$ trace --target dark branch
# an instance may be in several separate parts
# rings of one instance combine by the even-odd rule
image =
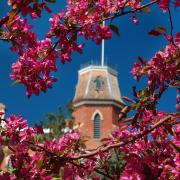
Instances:
[[[134,13],[138,11],[144,9],[142,8],[148,7],[158,2],[160,0],[156,0],[154,1],[153,1],[144,5],[143,5],[139,8],[133,10],[125,11],[126,12],[122,11],[121,13],[117,14],[114,15],[107,18],[103,19],[103,21],[106,20],[114,19],[114,18],[122,16],[128,14]]]
[[[171,13],[170,8],[168,8],[168,13],[170,24],[170,33],[173,38],[173,25]]]
[[[95,168],[94,171],[98,172],[97,173],[109,178],[109,179],[113,180],[113,176],[112,178],[109,174],[106,174],[106,173],[99,170],[100,169]],[[79,164],[78,164],[73,161],[69,161],[69,163],[79,168],[82,168],[87,169],[86,166]]]
[[[100,152],[105,152],[113,148],[116,148],[121,147],[130,143],[132,143],[148,134],[149,133],[160,126],[166,121],[170,120],[173,116],[172,115],[168,115],[168,116],[162,119],[154,125],[149,129],[139,134],[135,137],[132,139],[125,141],[110,145],[104,148],[100,148],[97,150],[91,153],[84,154],[77,156],[73,157],[72,159],[76,160],[78,159],[91,157],[99,153]]]

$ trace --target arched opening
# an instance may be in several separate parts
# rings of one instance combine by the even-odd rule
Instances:
[[[99,139],[101,136],[101,122],[100,115],[98,114],[96,114],[94,118],[94,129],[93,127],[94,131],[94,134],[93,135],[94,139]]]

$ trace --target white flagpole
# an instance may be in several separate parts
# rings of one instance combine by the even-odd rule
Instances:
[[[101,59],[101,66],[104,66],[104,47],[105,49],[104,45],[105,47],[105,42],[103,38],[102,41],[102,46]],[[105,21],[103,21],[103,27],[105,25]]]

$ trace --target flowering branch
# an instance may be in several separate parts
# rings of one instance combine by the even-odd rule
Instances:
[[[168,9],[168,13],[170,25],[170,33],[171,37],[170,38],[172,39],[170,39],[175,47],[180,48],[175,44],[173,36],[173,24],[171,12],[170,7]]]
[[[173,38],[173,25],[171,12],[169,7],[168,9],[168,13],[170,24],[170,33]]]
[[[134,13],[145,8],[150,6],[158,2],[159,2],[159,0],[155,0],[153,1],[141,6],[142,7],[137,8],[133,10],[125,11],[126,12],[123,11],[120,13],[114,15],[107,18],[103,19],[103,21],[106,20],[114,19],[114,18],[122,16],[128,14]]]
[[[150,129],[146,130],[143,132],[139,134],[135,137],[133,139],[127,140],[123,142],[115,143],[117,144],[112,144],[104,148],[97,149],[97,150],[91,153],[85,154],[84,154],[77,156],[72,157],[73,160],[75,160],[83,158],[88,158],[93,156],[99,153],[105,152],[113,148],[121,147],[127,144],[132,143],[146,135],[151,132],[155,129],[162,125],[164,122],[168,121],[173,118],[173,115],[168,115],[168,116],[162,119],[151,127]],[[179,116],[180,118],[180,115]]]
[[[105,173],[96,168],[94,168],[94,171],[97,172],[97,173],[109,178],[109,179],[114,180],[114,178],[107,173]],[[69,163],[73,165],[79,167],[77,168],[81,168],[86,169],[87,167],[83,165],[75,163],[74,161],[69,161]]]

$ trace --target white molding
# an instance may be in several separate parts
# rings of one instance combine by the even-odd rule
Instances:
[[[112,100],[114,98],[114,94],[112,92],[112,86],[109,75],[108,76],[108,72],[106,72],[107,78],[107,82],[110,95],[111,98],[112,96]]]
[[[91,65],[89,66],[84,68],[78,71],[79,74],[87,73],[89,71],[94,71],[92,70],[97,71],[97,70],[100,71],[107,71],[112,74],[116,76],[118,75],[118,72],[115,70],[107,66],[99,66],[95,65]]]
[[[93,120],[93,122],[96,115],[97,114],[101,115],[100,116],[100,119],[103,120],[103,116],[101,112],[99,110],[95,110],[93,114],[92,115],[91,120]]]
[[[85,92],[84,97],[86,97],[88,95],[90,82],[92,78],[92,72],[90,71],[88,78],[88,79]]]
[[[121,89],[120,88],[118,79],[116,79],[116,83],[118,88],[119,86],[118,90],[119,88],[119,93],[120,97],[122,97],[121,94]],[[124,104],[125,104],[122,98],[120,98],[120,102]]]
[[[79,87],[80,81],[80,76],[78,76],[78,81],[75,88],[75,95],[73,99],[74,102],[77,96],[77,88]]]
[[[121,108],[124,106],[122,105],[121,105],[113,101],[94,101],[84,100],[80,102],[75,103],[77,102],[74,103],[74,107],[77,107],[83,105],[113,105],[118,107]]]

